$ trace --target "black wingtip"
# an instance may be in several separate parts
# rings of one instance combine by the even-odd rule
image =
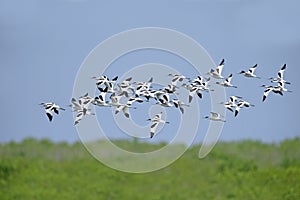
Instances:
[[[46,113],[47,116],[50,122],[52,121],[53,117],[50,113]]]
[[[154,134],[152,131],[150,134],[150,138],[153,138]]]
[[[118,78],[118,76],[117,76],[113,78],[112,81],[116,81]]]
[[[238,114],[238,111],[236,109],[235,114],[235,118]]]
[[[197,93],[198,97],[202,99],[202,93],[198,92]]]
[[[222,59],[219,65],[224,65],[225,61],[225,59]]]
[[[190,104],[193,98],[193,96],[189,96],[189,102]]]

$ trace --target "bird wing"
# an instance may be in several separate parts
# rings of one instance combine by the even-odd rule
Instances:
[[[130,117],[129,113],[129,109],[128,106],[124,106],[122,110],[125,116],[125,117],[129,118]]]
[[[222,71],[224,65],[220,65],[216,68],[216,72],[220,75],[221,75]]]
[[[55,112],[54,113],[58,115],[59,113],[59,111],[57,107],[54,107],[51,109]]]
[[[184,110],[183,106],[179,106],[181,113],[184,114]]]
[[[210,112],[212,116],[212,118],[216,118],[220,117],[220,114],[214,112]]]
[[[50,110],[46,110],[46,114],[50,122],[52,121],[53,117],[52,112]]]
[[[202,98],[202,94],[200,90],[197,90],[196,92],[199,98]]]
[[[257,66],[257,64],[254,65],[254,66],[249,69],[249,71],[252,75],[253,74]]]
[[[116,107],[115,114],[119,113],[122,109],[123,109],[124,105],[119,105]]]
[[[265,100],[269,94],[273,89],[269,88],[267,88],[264,92],[262,101],[266,101]]]
[[[81,113],[78,113],[75,119],[74,125],[77,125],[81,120],[83,116],[83,112],[79,112]]]
[[[150,138],[152,138],[153,137],[159,123],[158,122],[154,122],[154,124],[153,122],[150,128]]]
[[[284,72],[286,68],[286,64],[284,64],[282,68],[278,71],[278,77],[279,79],[283,79]]]
[[[160,120],[162,117],[162,113],[158,113],[158,115],[157,113],[153,119],[156,120]]]
[[[225,83],[226,81],[229,85],[231,82],[232,78],[232,74],[231,74],[225,79]]]
[[[223,67],[224,67],[224,63],[225,61],[223,58],[220,63],[216,69],[216,70],[219,75],[221,75]]]

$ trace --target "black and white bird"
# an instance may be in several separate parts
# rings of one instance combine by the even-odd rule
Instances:
[[[212,114],[210,116],[206,116],[203,118],[208,119],[215,121],[218,121],[225,122],[227,121],[223,118],[225,117],[220,114],[215,112],[209,112]]]
[[[231,82],[232,78],[232,74],[231,74],[222,82],[216,82],[216,84],[226,87],[230,87],[237,88],[237,86],[232,85]]]
[[[85,115],[96,115],[90,111],[91,109],[89,107],[90,103],[94,102],[94,100],[90,101],[92,102],[84,100],[84,98],[82,100],[82,97],[88,97],[87,96],[86,94],[78,99],[78,101],[73,97],[71,101],[72,104],[70,105],[72,108],[74,110],[72,111],[77,113],[77,116],[76,114],[74,125],[77,125],[82,119]]]
[[[230,96],[229,99],[229,101],[225,102],[221,102],[221,104],[223,104],[225,108],[232,112],[234,112],[234,109],[235,111],[239,100],[243,98],[239,96]]]
[[[222,76],[222,72],[225,62],[225,61],[223,58],[219,64],[216,69],[211,69],[210,72],[207,73],[214,78],[219,79],[223,79],[224,77]]]
[[[133,82],[134,85],[136,85],[136,91],[149,90],[151,87],[151,85],[153,81],[153,77],[152,77],[146,82]]]
[[[283,93],[281,88],[279,87],[281,86],[269,86],[264,85],[260,86],[265,88],[263,95],[262,101],[264,102],[270,93],[271,92],[276,93],[274,94],[278,94],[282,96],[283,96]]]
[[[151,119],[149,119],[147,120],[152,122],[150,128],[150,138],[154,138],[153,137],[159,124],[167,124],[171,123],[162,119],[162,112],[161,112],[157,114]]]
[[[272,77],[268,79],[271,80],[272,83],[277,83],[282,82],[286,84],[290,84],[290,82],[289,82],[285,80],[284,81],[283,75],[284,77],[284,73],[286,69],[286,64],[284,64],[278,72],[277,75],[277,77]]]
[[[65,110],[65,109],[56,104],[52,102],[47,102],[49,103],[40,103],[40,106],[41,104],[44,108],[47,116],[50,122],[52,121],[53,117],[53,113],[57,114],[57,115],[59,114],[59,110]]]
[[[114,84],[117,80],[118,78],[118,76],[114,77],[111,81],[107,76],[101,75],[103,76],[95,77],[96,76],[90,78],[97,80],[96,81],[96,85],[98,89],[103,88],[102,86],[104,85],[107,88],[108,92],[113,93],[114,91]]]
[[[172,77],[172,85],[176,86],[178,82],[181,82],[185,80],[186,79],[188,79],[184,76],[179,74],[168,74],[168,76]]]
[[[254,73],[258,65],[256,64],[250,68],[248,69],[250,70],[246,71],[243,70],[238,73],[241,74],[246,77],[253,78],[259,78],[259,79],[261,78],[254,74]]]

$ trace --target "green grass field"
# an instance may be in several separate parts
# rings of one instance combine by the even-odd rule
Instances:
[[[275,145],[251,141],[229,142],[219,142],[210,154],[204,159],[198,159],[199,146],[195,146],[190,149],[179,159],[168,167],[154,172],[143,174],[132,174],[120,172],[107,167],[92,157],[86,150],[80,142],[72,145],[65,143],[53,143],[47,140],[27,139],[20,143],[0,144],[0,199],[44,199],[73,199],[166,199],[231,199],[246,200],[251,199],[276,200],[300,199],[300,138],[287,140]],[[140,152],[158,148],[163,144],[154,145],[124,141],[115,141],[121,146],[128,149],[138,149]]]

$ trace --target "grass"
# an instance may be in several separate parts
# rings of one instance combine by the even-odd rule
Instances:
[[[287,140],[277,144],[266,144],[256,141],[224,142],[218,143],[211,153],[205,159],[198,159],[199,146],[193,146],[179,159],[168,167],[154,172],[143,174],[133,174],[116,171],[105,166],[91,156],[80,143],[71,144],[63,143],[53,143],[48,140],[37,140],[29,138],[19,143],[0,144],[0,199],[106,199],[217,199],[250,199],[277,200],[300,199],[300,139]],[[139,152],[156,149],[166,144],[160,144],[156,145],[125,141],[114,141],[118,145],[129,150],[135,149]]]

